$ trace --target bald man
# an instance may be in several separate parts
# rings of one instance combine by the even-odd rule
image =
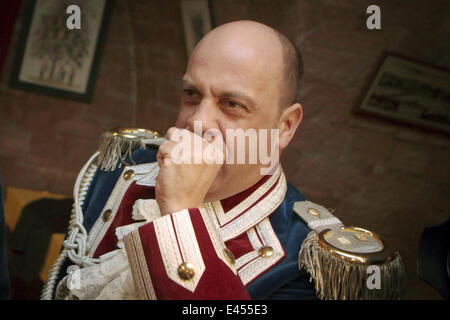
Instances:
[[[297,99],[301,68],[295,48],[283,35],[271,28],[262,24],[250,21],[239,21],[220,26],[207,34],[198,44],[191,55],[186,72],[183,78],[183,92],[176,127],[188,130],[194,135],[194,125],[196,121],[202,125],[202,133],[212,129],[218,130],[226,138],[226,130],[241,129],[254,129],[257,133],[277,129],[279,133],[278,140],[279,153],[288,146],[302,118],[302,109]],[[221,200],[251,187],[261,179],[261,165],[259,160],[256,164],[237,165],[236,161],[220,166],[206,165],[198,170],[197,176],[202,177],[193,181],[184,175],[184,171],[191,171],[192,167],[184,170],[183,166],[162,166],[165,155],[170,159],[170,154],[176,143],[171,141],[172,127],[168,132],[169,140],[161,145],[159,158],[161,169],[156,186],[157,200],[163,212],[174,212],[185,208],[198,207],[205,201]],[[248,148],[244,151],[248,159]]]
[[[127,138],[136,140],[131,129],[113,132],[105,145],[109,148],[92,157],[80,174],[75,189],[80,205],[74,207],[83,215],[71,225],[67,258],[63,253],[49,278],[43,297],[89,299],[315,299],[316,294],[307,272],[299,266],[298,257],[303,242],[311,230],[303,219],[293,211],[294,204],[305,200],[304,196],[287,182],[278,160],[281,153],[289,144],[302,119],[302,109],[298,101],[299,84],[302,67],[294,46],[287,38],[268,26],[253,21],[238,21],[223,25],[209,32],[198,44],[192,53],[183,80],[181,104],[175,127],[169,129],[165,140],[156,148],[150,147],[152,141],[144,138],[128,155],[122,145]],[[250,163],[249,158],[260,148],[269,148],[275,156],[270,164],[258,154],[257,161]],[[200,144],[182,162],[175,159],[180,146],[187,146],[186,151],[197,138]],[[112,161],[111,154],[119,135],[123,153]],[[240,147],[230,139],[229,131],[233,140],[248,139],[249,143]],[[237,163],[239,152],[244,153],[246,161]],[[67,276],[66,268],[74,263],[75,267]],[[271,168],[267,174],[261,174],[268,164]],[[253,140],[241,132],[257,135]],[[251,141],[258,143],[257,149],[252,149]],[[212,158],[218,155],[221,161],[211,162]],[[196,156],[203,160],[195,163]]]

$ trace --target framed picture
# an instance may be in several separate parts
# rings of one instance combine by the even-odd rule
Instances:
[[[384,59],[369,89],[362,102],[354,111],[358,113],[370,115],[415,127],[419,127],[428,130],[450,134],[450,72],[397,56],[388,53]]]
[[[20,0],[8,0],[10,1],[5,1],[0,4],[0,75],[2,70],[3,64],[7,54],[8,48],[13,31],[13,29],[17,14],[19,10],[20,4]]]
[[[99,65],[99,61],[104,42],[104,37],[112,5],[111,0],[33,0],[25,2],[23,22],[23,27],[11,81],[11,86],[32,91],[85,102],[91,101]],[[80,29],[69,29],[66,23],[71,14],[66,12],[69,5],[77,5],[80,9]]]
[[[205,34],[212,29],[212,20],[210,12],[210,5],[208,0],[182,0],[181,4],[182,16],[186,46],[188,55],[189,57],[194,47]]]

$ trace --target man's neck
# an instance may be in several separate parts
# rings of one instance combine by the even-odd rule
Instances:
[[[209,202],[222,200],[233,196],[246,190],[250,188],[259,182],[263,177],[258,171],[257,173],[247,174],[244,176],[239,176],[234,179],[230,182],[224,182],[217,190],[213,190],[207,194],[205,198],[205,202]]]

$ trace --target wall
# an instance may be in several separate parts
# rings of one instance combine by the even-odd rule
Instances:
[[[290,182],[296,185],[311,200],[336,209],[335,214],[349,225],[360,225],[376,231],[399,250],[406,263],[408,272],[408,298],[439,298],[438,294],[416,276],[416,254],[419,238],[424,226],[443,222],[449,217],[450,197],[450,140],[446,137],[351,114],[351,109],[359,103],[378,66],[385,51],[391,51],[448,69],[450,65],[449,45],[450,25],[450,12],[447,0],[436,0],[431,2],[392,0],[388,1],[298,0],[214,0],[212,10],[216,25],[239,19],[253,19],[275,27],[294,40],[303,53],[305,68],[304,85],[301,102],[304,108],[304,119],[293,143],[283,156],[284,168]],[[1,78],[0,91],[0,163],[5,185],[70,194],[78,171],[96,149],[101,132],[116,125],[138,126],[165,131],[176,117],[180,79],[187,63],[179,1],[116,0],[92,104],[84,104],[9,88],[7,84],[11,71],[21,23],[19,16]],[[365,28],[366,9],[369,4],[378,4],[382,11],[382,31],[370,31]]]

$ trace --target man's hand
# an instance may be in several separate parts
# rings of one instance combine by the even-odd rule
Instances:
[[[157,159],[160,169],[156,182],[156,200],[158,204],[162,215],[178,211],[183,209],[200,207],[204,200],[207,193],[220,170],[224,161],[223,151],[215,147],[201,137],[188,130],[175,128],[173,127],[168,130],[167,135],[168,140],[162,143],[157,154]],[[194,139],[197,139],[197,148],[194,148]],[[216,164],[215,159],[222,159],[218,161],[221,164]],[[192,152],[180,152],[180,150],[186,151],[190,150]]]

